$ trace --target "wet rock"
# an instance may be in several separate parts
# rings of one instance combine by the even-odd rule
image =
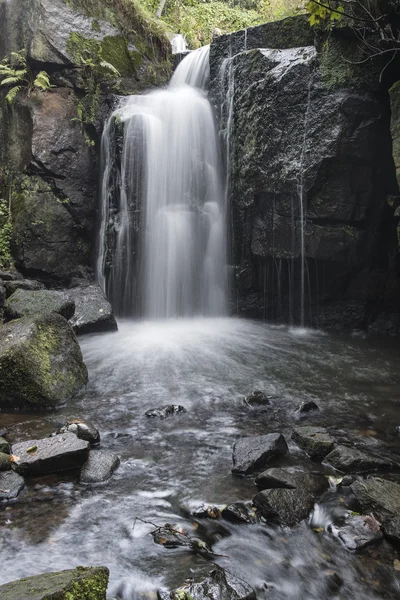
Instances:
[[[0,309],[3,308],[6,302],[6,289],[4,285],[2,285],[2,281],[0,279]]]
[[[120,460],[118,456],[109,452],[101,450],[90,451],[88,459],[82,467],[80,475],[80,482],[85,483],[98,483],[103,482],[109,479],[120,464]]]
[[[20,289],[28,291],[35,291],[43,289],[44,285],[38,281],[25,279],[26,280],[14,280],[5,282],[6,294],[7,298],[11,296],[16,290]]]
[[[11,469],[11,462],[10,455],[2,452],[0,452],[0,471],[5,471]]]
[[[237,523],[244,523],[248,524],[255,523],[257,520],[255,512],[251,504],[247,503],[238,502],[227,505],[223,510],[221,514],[222,518],[230,522]]]
[[[54,599],[61,600],[106,600],[106,596],[109,574],[109,570],[105,567],[77,567],[76,569],[57,572],[52,572],[25,578],[0,586],[0,596],[2,600],[46,600]]]
[[[245,474],[261,470],[274,460],[284,456],[288,451],[288,447],[285,439],[283,435],[279,433],[274,433],[263,436],[248,437],[240,439],[233,445],[233,464],[232,473]]]
[[[22,490],[25,484],[22,476],[11,470],[8,471],[0,472],[0,500],[10,500],[15,499]]]
[[[331,570],[327,570],[323,573],[327,586],[327,590],[330,595],[335,595],[342,586],[343,585],[343,581],[336,571]]]
[[[91,422],[87,420],[75,419],[70,419],[65,426],[60,429],[57,433],[64,433],[68,432],[73,433],[80,439],[85,440],[89,442],[91,446],[95,445],[100,443],[100,433],[96,428]]]
[[[155,530],[151,534],[155,543],[159,544],[167,548],[188,547],[192,548],[192,539],[187,534],[180,531],[174,528],[170,525],[166,524],[166,525]]]
[[[297,471],[290,471],[286,469],[270,469],[264,473],[257,485],[264,486],[262,491],[253,498],[253,503],[260,515],[270,522],[281,525],[291,527],[307,517],[313,508],[315,501],[328,487],[328,482],[325,477]]]
[[[376,477],[369,478],[355,481],[350,487],[360,505],[364,513],[373,513],[383,524],[387,521],[392,519],[400,515],[400,484],[392,481],[386,480]]]
[[[37,290],[35,291],[23,289],[18,289],[10,296],[6,304],[5,311],[5,315],[7,319],[15,319],[23,317],[42,316],[46,316],[56,312],[68,320],[73,316],[75,309],[75,303],[67,297],[64,293],[51,290]]]
[[[298,427],[293,431],[292,438],[300,448],[301,448],[314,460],[322,460],[333,448],[335,441],[329,434],[326,429],[319,427],[303,426],[305,427]]]
[[[71,433],[67,433],[43,439],[27,441],[12,445],[12,453],[15,457],[19,457],[13,465],[13,467],[19,474],[34,475],[52,473],[68,470],[81,467],[87,459],[89,454],[89,442],[81,440]]]
[[[57,314],[37,319],[24,319],[13,321],[2,327],[0,337],[0,406],[40,410],[54,407],[72,398],[87,381],[87,369],[83,362],[82,354],[74,333],[64,318]]]
[[[0,452],[3,453],[10,454],[10,444],[2,437],[0,437]]]
[[[118,329],[114,314],[113,314],[111,305],[106,298],[98,285],[89,285],[91,286],[72,288],[67,292],[70,299],[75,302],[75,315],[68,321],[77,334],[83,334],[102,331],[114,331]]]
[[[175,414],[186,413],[187,411],[183,406],[179,405],[168,405],[158,408],[151,409],[145,412],[147,417],[154,418],[165,418],[171,416]]]
[[[0,269],[0,280],[4,281],[8,281],[17,280],[21,278],[20,274],[14,271],[5,271]]]
[[[346,521],[344,525],[335,529],[335,534],[348,550],[357,551],[361,550],[373,544],[377,544],[383,539],[383,535],[380,529],[380,524],[373,517],[363,516],[350,516]]]
[[[325,457],[326,462],[333,466],[336,469],[344,473],[365,473],[390,469],[394,464],[388,459],[372,455],[352,447],[342,446],[338,446]]]
[[[208,577],[189,582],[171,592],[158,592],[159,600],[208,600],[212,597],[212,600],[256,600],[256,596],[254,591],[247,583],[216,566],[209,574]]]
[[[247,405],[252,406],[266,406],[270,405],[270,399],[271,397],[267,395],[263,392],[258,390],[254,391],[250,394],[251,395],[246,396],[244,400]]]
[[[303,402],[296,408],[295,413],[298,416],[303,417],[307,415],[312,412],[315,412],[320,410],[317,404],[313,401],[307,401]]]
[[[400,515],[392,519],[388,519],[383,525],[383,531],[386,536],[393,542],[400,544]]]
[[[207,518],[212,519],[216,519],[220,518],[222,510],[225,508],[225,505],[216,506],[203,504],[197,507],[190,513],[192,517],[200,519]]]

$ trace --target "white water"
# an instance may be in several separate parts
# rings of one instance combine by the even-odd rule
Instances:
[[[98,280],[111,297],[122,299],[119,312],[126,315],[135,314],[135,286],[138,274],[141,269],[140,281],[142,314],[153,319],[200,314],[217,316],[224,314],[226,293],[226,215],[223,183],[216,129],[212,110],[204,92],[209,76],[209,47],[204,47],[190,54],[180,63],[167,89],[140,96],[130,96],[122,107],[115,111],[105,129],[103,140],[103,159],[102,220],[99,257],[97,268]],[[114,245],[111,250],[112,268],[107,281],[106,260],[111,251],[106,248],[111,211],[110,174],[112,157],[110,136],[116,127],[110,126],[116,119],[122,121],[124,134],[121,161],[121,182],[117,216],[114,220]],[[136,239],[141,231],[141,240]]]
[[[185,36],[182,34],[176,34],[171,38],[172,53],[175,54],[186,52],[188,49],[187,42]]]

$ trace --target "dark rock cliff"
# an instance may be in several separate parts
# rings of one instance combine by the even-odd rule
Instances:
[[[230,204],[232,216],[233,304],[239,314],[275,320],[301,322],[304,312],[304,322],[320,326],[366,328],[378,319],[377,328],[395,331],[399,326],[398,315],[400,292],[396,269],[397,241],[393,199],[398,193],[392,150],[388,90],[378,82],[383,63],[378,61],[356,64],[362,57],[358,44],[347,29],[336,29],[325,39],[320,35],[315,39],[305,17],[297,17],[217,38],[211,47],[211,94],[229,158]],[[304,288],[304,305],[301,299]]]

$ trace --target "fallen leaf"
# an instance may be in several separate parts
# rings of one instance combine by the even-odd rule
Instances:
[[[321,533],[325,531],[324,527],[320,527],[316,528],[313,528],[313,532],[314,531],[317,533]]]
[[[37,445],[34,445],[32,446],[25,451],[28,453],[32,453],[36,452],[38,448]]]
[[[12,455],[11,453],[10,457],[10,461],[16,463],[19,461],[20,461],[20,457],[15,455]]]
[[[167,539],[163,537],[159,538],[160,545],[161,544],[165,545],[167,543]]]

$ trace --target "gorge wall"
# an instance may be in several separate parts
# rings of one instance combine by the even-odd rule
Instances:
[[[397,219],[394,214],[398,201],[398,187],[392,153],[388,88],[391,82],[379,83],[380,74],[385,63],[374,59],[361,64],[363,54],[349,29],[336,27],[329,35],[314,35],[305,17],[296,17],[216,38],[211,47],[211,95],[229,155],[230,202],[232,214],[233,310],[243,315],[281,321],[301,322],[302,263],[304,279],[304,322],[318,326],[364,328],[374,324],[378,330],[399,331],[399,298]],[[394,136],[398,135],[398,107],[394,117]],[[396,87],[391,98],[400,95]]]

